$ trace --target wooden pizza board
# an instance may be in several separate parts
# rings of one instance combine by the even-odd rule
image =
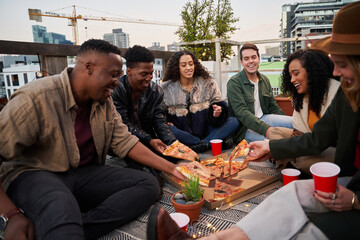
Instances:
[[[244,190],[227,198],[217,201],[212,200],[214,195],[214,187],[203,187],[205,191],[204,194],[205,201],[203,205],[209,209],[213,209],[221,207],[231,202],[233,204],[237,204],[246,200],[254,196],[253,194],[248,195],[278,180],[277,176],[270,176],[249,168],[248,168],[232,176],[232,182],[236,182],[239,187],[244,189]],[[181,190],[184,188],[173,179],[170,175],[163,173],[164,178],[168,180],[169,183]],[[227,160],[229,154],[225,153],[217,156],[218,157],[222,157]],[[264,189],[264,193],[265,192],[275,187],[269,188]],[[212,157],[204,160],[212,159],[215,157]],[[234,201],[239,199],[242,199],[242,201]],[[262,193],[260,190],[258,194]]]

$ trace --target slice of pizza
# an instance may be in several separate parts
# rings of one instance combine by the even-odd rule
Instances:
[[[226,164],[224,168],[224,172],[223,177],[225,178],[229,176],[230,174],[233,175],[247,168],[249,163],[250,162],[240,161],[238,162],[232,162],[231,165],[231,171],[229,171],[230,167],[230,166],[229,162],[225,162]]]
[[[222,200],[240,192],[244,190],[244,189],[238,186],[234,186],[222,181],[216,180],[215,179],[214,197],[214,199],[215,201]]]
[[[248,143],[244,138],[234,149],[231,154],[229,160],[231,161],[237,157],[243,157],[247,156],[250,150],[248,147]]]
[[[177,140],[169,146],[164,150],[163,155],[186,160],[193,161],[199,161],[199,157],[197,153],[187,146],[181,143]]]
[[[183,165],[177,166],[176,169],[180,172],[186,177],[190,177],[192,175],[199,175],[199,181],[201,186],[209,186],[210,178],[210,174],[211,176],[209,169],[208,169],[204,166],[198,162],[194,161],[192,162],[190,162]]]
[[[232,174],[231,172],[232,170],[232,162],[235,158],[240,156],[241,157],[246,157],[248,154],[250,150],[248,147],[248,143],[244,138],[234,149],[231,154],[229,160],[229,172],[230,170],[229,176],[233,175]]]
[[[220,177],[223,171],[224,166],[225,166],[223,158],[217,157],[216,158],[207,160],[204,160],[200,162],[203,165],[208,169],[210,170],[211,175],[212,175],[217,178],[221,178]]]

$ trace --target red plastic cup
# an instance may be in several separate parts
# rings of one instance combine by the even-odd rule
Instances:
[[[310,168],[310,172],[312,173],[314,181],[315,190],[317,190],[325,192],[336,193],[337,178],[340,171],[340,167],[333,163],[327,162],[320,162],[313,164]]]
[[[221,154],[222,142],[224,141],[220,139],[212,139],[214,140],[210,140],[211,145],[212,149],[212,153],[214,157],[215,156]]]
[[[299,170],[290,168],[286,168],[281,171],[283,179],[283,186],[284,186],[293,181],[299,179],[299,176],[301,172]]]
[[[170,215],[172,219],[176,222],[179,227],[185,231],[187,231],[188,223],[189,225],[190,220],[189,216],[183,213],[182,213],[174,212],[176,213],[171,213]]]

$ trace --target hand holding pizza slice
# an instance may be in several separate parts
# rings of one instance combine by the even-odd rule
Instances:
[[[209,169],[208,169],[204,166],[198,162],[194,161],[181,165],[183,164],[179,164],[176,168],[178,171],[182,173],[185,177],[189,177],[192,175],[199,175],[199,182],[201,186],[209,186],[210,178],[211,175]]]

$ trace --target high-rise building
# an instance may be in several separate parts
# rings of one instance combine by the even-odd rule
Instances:
[[[66,40],[66,36],[61,34],[51,32],[47,32],[47,28],[43,26],[37,25],[32,25],[33,36],[34,42],[38,43],[42,43],[61,44],[66,44],[71,45],[74,43],[70,42],[72,41]]]
[[[294,11],[295,5],[286,4],[282,6],[282,15],[280,27],[280,38],[287,38],[291,36],[291,19]],[[280,56],[287,57],[291,52],[291,43],[289,42],[281,42],[280,45]]]
[[[108,42],[120,48],[129,48],[129,36],[128,34],[123,32],[121,27],[117,29],[113,29],[112,32],[113,33],[107,33],[103,35],[103,39]]]
[[[303,2],[292,5],[288,4],[282,6],[282,15],[281,24],[280,37],[285,38],[295,37],[300,37],[331,34],[332,28],[332,24],[334,17],[341,7],[357,0],[316,0],[312,2]],[[310,41],[297,41],[293,42],[285,42],[280,44],[280,53],[283,57],[287,57],[291,53],[299,49],[305,49]]]

